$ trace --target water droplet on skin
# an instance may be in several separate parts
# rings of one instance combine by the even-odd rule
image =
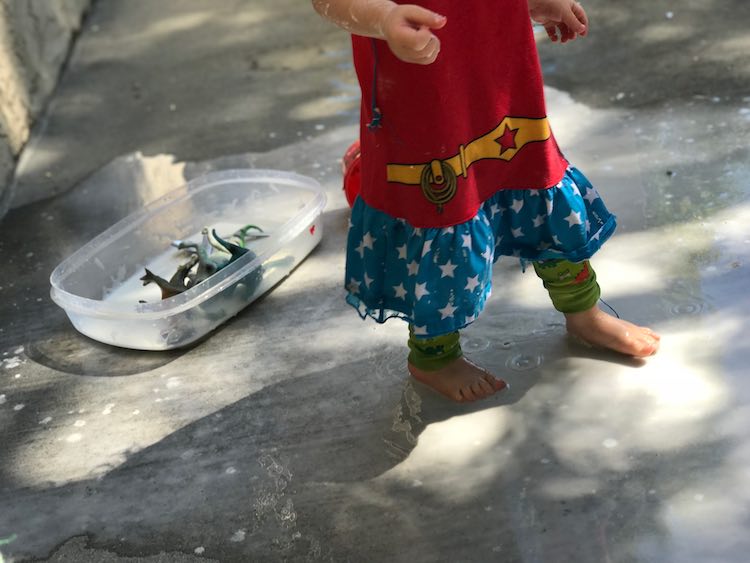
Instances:
[[[540,354],[533,355],[529,354],[519,354],[509,359],[506,363],[507,367],[516,371],[526,371],[534,369],[540,366],[543,362],[543,356]]]

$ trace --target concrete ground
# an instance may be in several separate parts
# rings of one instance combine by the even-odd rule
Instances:
[[[43,122],[20,161],[14,204],[0,231],[0,473],[0,561],[340,561],[667,562],[745,562],[750,551],[750,339],[750,179],[750,69],[747,1],[741,0],[587,2],[592,35],[569,46],[540,43],[551,121],[565,153],[591,178],[619,219],[619,230],[594,260],[606,299],[621,315],[662,332],[662,351],[645,362],[630,361],[571,341],[533,273],[523,274],[512,260],[501,261],[486,312],[463,336],[466,354],[511,381],[511,391],[472,406],[453,405],[406,378],[404,324],[362,322],[342,299],[343,258],[348,209],[340,187],[339,158],[356,134],[358,99],[345,34],[322,22],[302,0],[97,1]],[[289,278],[200,343],[186,350],[151,353],[112,348],[80,336],[49,297],[49,273],[60,261],[112,223],[203,171],[241,166],[287,169],[318,178],[329,194],[323,242]]]

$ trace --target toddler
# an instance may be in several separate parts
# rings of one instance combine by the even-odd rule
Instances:
[[[598,307],[600,289],[589,259],[613,233],[616,221],[586,177],[566,161],[555,141],[545,114],[542,77],[530,20],[543,24],[551,40],[565,42],[587,34],[589,24],[583,7],[573,0],[418,0],[409,5],[388,0],[312,0],[318,13],[351,33],[355,67],[362,91],[361,124],[361,193],[353,205],[346,258],[347,301],[363,316],[382,322],[394,316],[409,322],[408,369],[413,377],[459,403],[484,398],[506,387],[507,383],[466,359],[461,350],[458,331],[476,320],[491,290],[493,263],[505,254],[531,262],[557,310],[565,314],[567,331],[587,342],[635,357],[646,357],[658,351],[658,334],[607,314]]]

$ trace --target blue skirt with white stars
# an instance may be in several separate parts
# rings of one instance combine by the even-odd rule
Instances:
[[[402,318],[414,326],[415,336],[432,337],[452,332],[471,324],[482,310],[492,288],[492,264],[502,256],[511,256],[530,261],[561,259],[577,262],[590,258],[611,235],[616,227],[615,216],[610,213],[596,190],[582,173],[570,166],[561,181],[553,187],[539,190],[517,189],[501,190],[485,202],[471,220],[454,226],[438,228],[415,228],[405,221],[370,207],[359,197],[353,206],[347,246],[346,273],[347,302],[356,308],[363,319],[369,316],[381,323],[392,317]]]

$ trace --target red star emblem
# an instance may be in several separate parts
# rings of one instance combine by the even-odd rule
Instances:
[[[506,123],[505,129],[502,135],[494,140],[501,146],[500,155],[504,152],[509,149],[513,149],[517,148],[515,141],[515,137],[518,129],[511,129]]]

